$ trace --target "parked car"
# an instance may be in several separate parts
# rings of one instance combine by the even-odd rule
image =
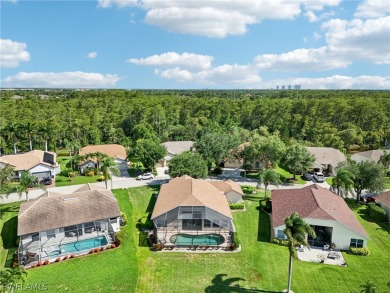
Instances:
[[[154,178],[154,175],[150,173],[146,173],[142,174],[136,177],[137,180],[149,180]]]
[[[324,175],[320,172],[315,172],[313,176],[313,177],[317,182],[321,183],[325,181],[325,179]]]
[[[365,202],[368,203],[376,203],[376,201],[375,197],[369,196],[367,197],[365,197]]]
[[[52,183],[52,179],[49,177],[47,177],[43,179],[43,184],[46,185],[51,185]]]
[[[313,177],[311,173],[309,173],[307,172],[303,174],[302,177],[303,180],[310,181],[314,178]]]

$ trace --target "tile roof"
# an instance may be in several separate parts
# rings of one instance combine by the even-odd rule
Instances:
[[[94,184],[87,183],[76,190],[75,189],[74,193],[78,192],[91,190],[104,189],[104,188],[98,185]]]
[[[222,181],[209,181],[211,184],[219,190],[225,193],[226,193],[233,190],[234,191],[242,195],[244,195],[240,185],[236,182],[229,179],[230,180]]]
[[[120,211],[116,199],[110,190],[102,189],[100,190],[93,190],[85,191],[64,195],[48,192],[44,194],[36,199],[23,203],[20,208],[18,218],[18,230],[17,232],[18,236],[46,230],[69,226],[92,221],[116,217],[120,216]]]
[[[376,200],[380,202],[386,206],[390,208],[390,190],[385,192],[384,192],[380,194],[376,197]]]
[[[15,171],[24,171],[29,170],[37,165],[41,164],[52,167],[56,167],[56,154],[52,152],[47,152],[39,150],[33,150],[27,153],[17,154],[5,155],[0,157],[0,162],[6,164],[13,166]],[[48,160],[48,158],[49,157],[52,159]]]
[[[353,213],[345,202],[343,198],[315,184],[298,189],[288,189],[272,190],[272,227],[274,228],[284,225],[284,221],[286,217],[290,216],[293,212],[297,212],[302,218],[313,218],[325,220],[333,220],[339,222],[344,226],[367,238],[369,237],[364,229],[358,221]]]
[[[327,147],[306,147],[309,152],[314,155],[316,159],[316,163],[321,164],[329,164],[335,167],[340,163],[346,161],[346,158],[344,154],[338,150],[333,148]]]
[[[194,142],[192,141],[169,141],[162,143],[166,148],[169,154],[176,155],[181,153],[185,151],[190,151],[193,146]]]
[[[354,160],[360,156],[373,161],[376,162],[378,162],[379,161],[381,156],[383,156],[384,152],[384,150],[370,150],[368,151],[367,151],[355,153],[351,155],[351,159]]]
[[[116,144],[106,144],[104,145],[94,145],[86,146],[80,149],[79,153],[82,157],[83,156],[90,153],[100,152],[105,154],[112,158],[118,158],[124,160],[126,160],[127,157],[125,148],[123,146]]]
[[[151,217],[153,219],[179,206],[205,206],[227,217],[232,219],[232,215],[230,209],[226,196],[221,191],[216,188],[208,181],[196,179],[186,175],[175,178],[168,183],[162,185]]]

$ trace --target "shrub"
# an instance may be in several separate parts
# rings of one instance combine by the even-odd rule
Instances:
[[[99,248],[95,248],[94,251],[96,253],[100,251],[100,249]]]
[[[116,244],[111,244],[111,248],[116,248]]]
[[[42,262],[40,260],[37,264],[37,267],[42,266]]]
[[[231,209],[233,210],[244,209],[244,203],[229,203],[230,210]]]
[[[69,258],[71,258],[69,259],[75,258],[75,254],[71,254]]]
[[[47,265],[51,262],[49,260],[45,260],[43,263],[43,265]]]
[[[350,252],[355,255],[368,256],[370,253],[369,249],[366,248],[362,248],[350,247]]]
[[[244,193],[244,194],[248,195],[246,194],[253,194],[253,193],[255,189],[254,187],[246,185],[242,185],[244,186],[241,186],[242,190]]]
[[[240,242],[237,232],[233,232],[232,235],[233,249],[237,249],[240,245]]]
[[[121,217],[123,221],[122,224],[122,226],[125,226],[126,225],[128,220],[127,219],[127,215],[125,213],[121,212]]]
[[[282,239],[274,237],[272,238],[271,239],[271,243],[273,243],[283,246],[288,246],[289,241],[286,239]]]
[[[60,262],[61,261],[61,257],[57,257],[55,261],[56,262]]]
[[[94,253],[94,249],[90,250],[88,254],[93,254]]]
[[[89,170],[85,172],[84,175],[87,176],[91,177],[95,175],[94,171],[93,170]]]
[[[219,175],[223,173],[223,169],[220,167],[216,167],[213,172],[214,172],[215,175]]]
[[[106,248],[104,246],[100,248],[100,251],[104,251]]]
[[[161,251],[164,247],[165,246],[161,243],[157,243],[153,244],[153,249],[156,251]]]
[[[144,217],[140,219],[141,227],[143,229],[147,229],[149,230],[153,228],[153,221],[149,220],[151,219],[145,218]]]
[[[386,211],[378,206],[374,203],[368,203],[367,206],[367,211],[368,215],[372,220],[377,221],[381,221],[379,222],[385,221],[386,217]]]
[[[105,177],[106,176],[103,175],[99,176],[98,180],[99,182],[104,181],[105,181]]]
[[[67,255],[65,256],[64,256],[62,260],[66,260],[70,257]]]

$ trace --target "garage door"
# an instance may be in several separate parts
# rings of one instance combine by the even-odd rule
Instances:
[[[41,172],[33,173],[31,174],[39,179],[43,179],[47,177],[51,177],[51,173],[50,171],[48,172]]]

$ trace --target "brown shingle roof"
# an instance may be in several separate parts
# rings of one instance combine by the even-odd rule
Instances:
[[[272,190],[272,224],[273,228],[284,225],[284,221],[286,217],[290,216],[293,212],[297,212],[302,218],[314,218],[326,220],[333,220],[337,221],[348,228],[365,237],[368,238],[368,236],[364,229],[358,221],[353,213],[345,202],[343,198],[315,184],[299,189],[288,189]]]
[[[18,218],[18,236],[46,230],[69,226],[87,222],[121,216],[118,204],[112,192],[108,190],[102,189],[100,190],[92,190],[65,195],[53,194],[54,193],[46,194],[28,202],[23,203],[20,208]]]
[[[86,146],[80,149],[79,153],[82,157],[83,156],[90,153],[100,152],[105,154],[112,158],[118,158],[124,160],[125,160],[127,156],[125,148],[123,146],[116,144],[107,144],[105,145],[94,145]]]
[[[346,158],[344,154],[338,150],[333,148],[327,147],[306,147],[309,152],[315,156],[315,162],[316,162],[322,165],[323,164],[329,164],[335,167],[340,163],[346,161]]]
[[[226,193],[233,190],[234,191],[242,195],[244,195],[244,194],[239,184],[236,182],[229,179],[230,180],[222,181],[209,181],[211,184],[219,190],[225,193]]]
[[[361,156],[371,160],[375,162],[378,162],[383,154],[384,154],[384,150],[371,150],[367,151],[355,153],[350,157],[354,160],[356,157]]]
[[[221,214],[232,219],[232,216],[226,196],[221,191],[216,188],[208,181],[196,179],[186,175],[184,176],[172,179],[169,183],[162,185],[151,218],[153,219],[179,206],[205,206],[220,213]]]
[[[15,171],[20,171],[29,170],[37,165],[42,164],[53,167],[57,166],[56,165],[56,154],[52,152],[47,152],[39,150],[34,150],[29,152],[21,154],[4,155],[0,157],[0,162],[6,164],[13,166]],[[53,164],[48,162],[44,162],[45,153],[51,155],[53,159]]]
[[[79,192],[91,190],[105,189],[104,188],[95,184],[92,184],[88,183],[75,190],[74,193]]]
[[[390,190],[385,192],[384,192],[380,194],[376,197],[376,200],[380,202],[386,206],[390,208]]]

